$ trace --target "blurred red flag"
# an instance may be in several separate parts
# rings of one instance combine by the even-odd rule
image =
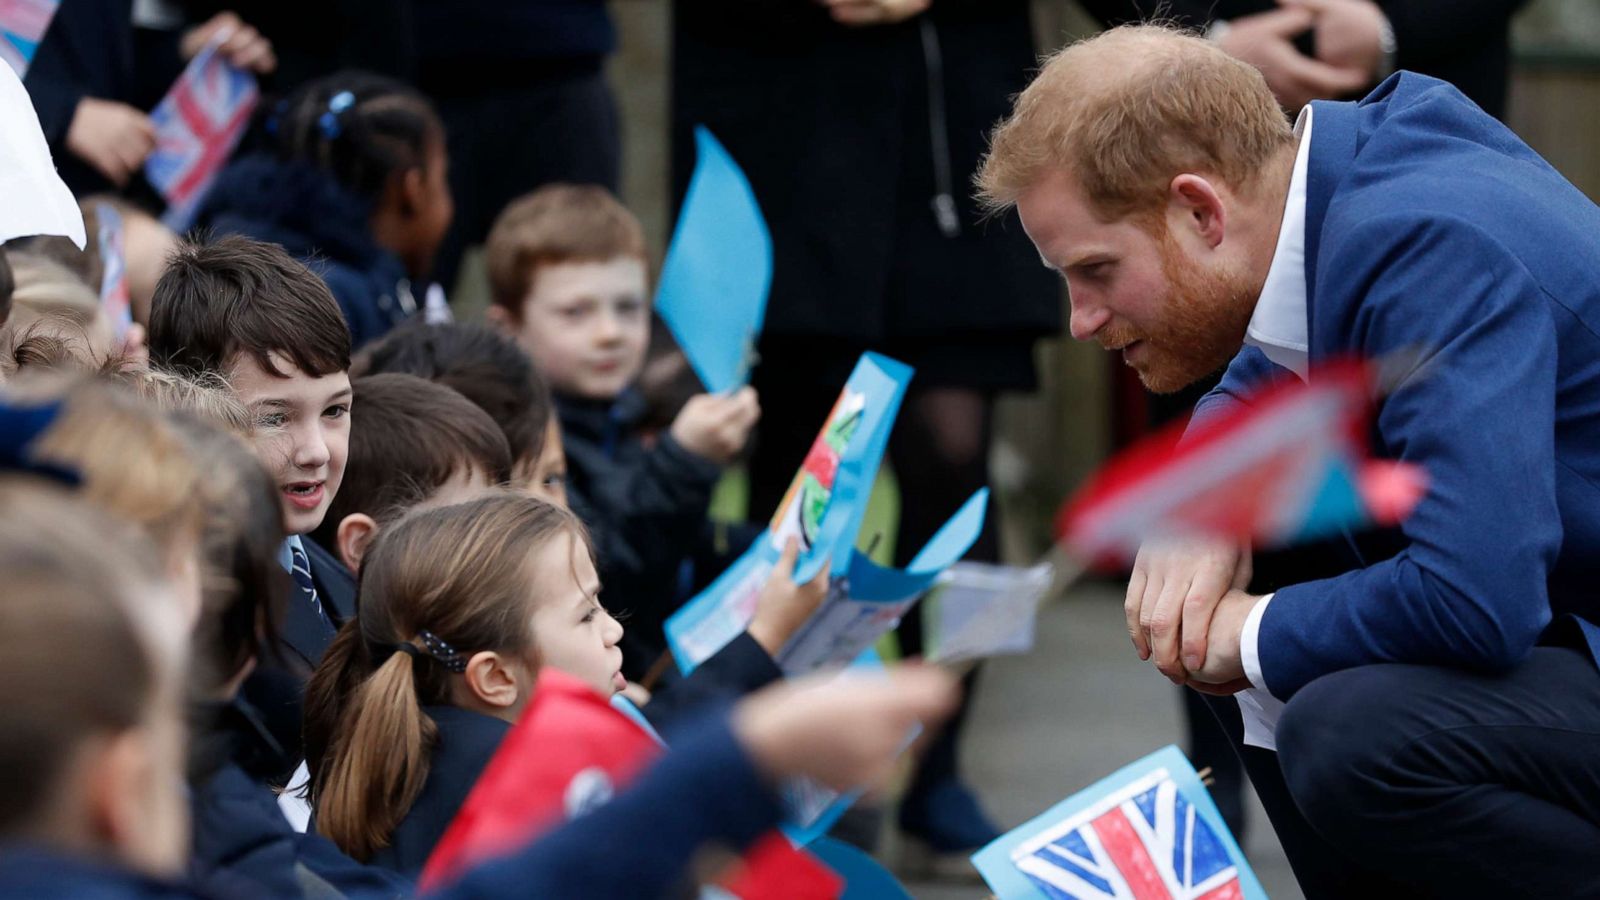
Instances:
[[[570,818],[605,803],[665,751],[657,740],[583,681],[547,667],[540,672],[535,693],[523,715],[507,735],[429,859],[419,883],[424,892],[440,886],[479,862],[518,849]],[[783,897],[836,898],[841,884],[831,871],[774,832],[747,853],[734,894],[746,900]]]

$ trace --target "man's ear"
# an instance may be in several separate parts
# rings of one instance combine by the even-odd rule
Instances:
[[[1190,172],[1175,176],[1169,187],[1169,217],[1178,233],[1189,233],[1195,235],[1213,249],[1220,245],[1226,236],[1227,210],[1222,196],[1213,182],[1202,176]]]
[[[352,573],[358,573],[365,554],[379,530],[379,526],[373,518],[363,513],[352,513],[344,518],[339,524],[336,530],[336,544],[339,557]]]
[[[507,657],[493,651],[480,651],[469,658],[463,679],[467,690],[473,699],[495,709],[508,710],[516,708],[530,686],[521,683],[526,679],[522,668]]]

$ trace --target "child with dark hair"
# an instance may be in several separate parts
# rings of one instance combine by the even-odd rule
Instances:
[[[365,72],[347,71],[307,82],[282,102],[269,119],[271,149],[240,158],[220,175],[200,214],[200,221],[223,233],[235,233],[279,244],[314,268],[330,287],[349,325],[356,348],[388,331],[420,308],[436,251],[453,215],[443,128],[428,99],[401,83]]]
[[[289,537],[281,550],[280,563],[293,576],[294,586],[283,624],[284,666],[260,666],[245,691],[268,718],[272,731],[287,748],[298,745],[300,685],[332,639],[339,624],[354,611],[354,583],[340,561],[304,537],[320,525],[342,481],[350,430],[349,332],[326,284],[277,246],[239,237],[225,237],[208,244],[181,244],[159,282],[152,302],[150,332],[153,365],[173,372],[221,374],[253,418],[252,444],[259,460],[271,472]]]
[[[401,327],[362,351],[351,367],[357,377],[380,373],[410,374],[452,388],[486,412],[503,431],[512,455],[510,484],[565,507],[565,466],[559,427],[553,416],[548,389],[531,360],[515,341],[485,326],[464,324],[429,325],[418,322]]]
[[[355,378],[352,385],[360,405],[352,427],[345,478],[315,536],[319,543],[333,551],[353,573],[358,572],[365,552],[378,532],[411,508],[455,503],[509,479],[512,462],[505,435],[487,413],[451,388],[412,375],[388,373]]]

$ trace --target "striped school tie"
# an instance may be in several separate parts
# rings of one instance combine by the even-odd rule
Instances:
[[[331,622],[324,611],[311,574],[308,557],[299,545],[291,544],[291,572],[299,594],[307,600],[323,622],[331,627]]]

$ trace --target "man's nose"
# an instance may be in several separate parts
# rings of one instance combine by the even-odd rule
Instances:
[[[1088,341],[1106,325],[1110,318],[1110,312],[1103,307],[1072,301],[1069,322],[1069,330],[1073,338],[1079,341]]]

